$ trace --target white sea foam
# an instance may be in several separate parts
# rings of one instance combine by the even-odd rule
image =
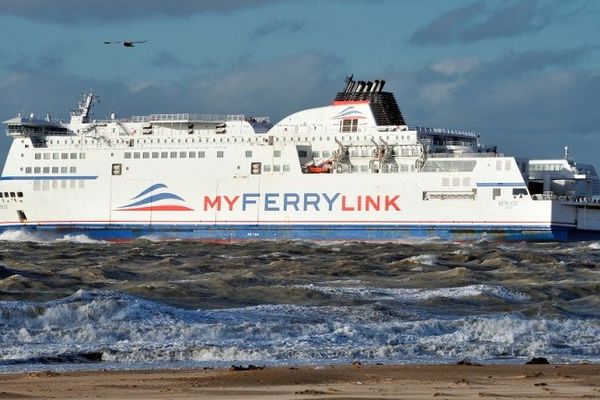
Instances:
[[[23,229],[19,229],[17,230],[9,230],[5,231],[0,234],[0,241],[17,242],[53,243],[67,242],[84,244],[105,243],[102,241],[92,239],[83,234],[72,235],[70,234],[61,235],[57,232],[42,232],[38,231],[34,232]]]
[[[55,239],[54,241],[57,242],[67,242],[85,244],[90,244],[105,243],[105,242],[98,240],[92,239],[85,235],[86,234],[71,235],[67,234],[60,238]]]
[[[338,286],[310,284],[308,285],[298,285],[297,287],[312,290],[333,296],[341,296],[352,297],[375,300],[393,300],[411,302],[425,301],[434,298],[451,298],[456,299],[480,296],[484,295],[511,301],[521,302],[529,300],[529,296],[520,292],[508,289],[501,286],[493,286],[481,284],[457,287],[430,289],[414,288],[382,288],[351,286]]]
[[[149,235],[144,235],[137,238],[137,240],[143,240],[153,242],[176,242],[183,241],[184,239],[177,237],[166,237],[162,235],[156,234],[147,234]]]
[[[594,242],[592,243],[591,243],[587,246],[591,249],[597,250],[600,249],[600,242]]]
[[[19,242],[43,242],[43,240],[37,235],[29,231],[23,230],[8,230],[0,233],[0,241]]]
[[[285,363],[325,363],[357,359],[387,362],[446,362],[467,357],[473,359],[521,359],[541,354],[554,360],[572,360],[583,359],[600,361],[600,344],[597,340],[600,324],[598,319],[528,318],[514,313],[498,313],[484,316],[418,315],[395,315],[370,305],[350,306],[332,306],[266,305],[218,310],[186,310],[112,292],[79,291],[70,297],[45,303],[25,302],[0,302],[0,365],[68,354],[92,352],[101,352],[103,361],[119,363],[196,362],[206,365],[238,362]]]
[[[421,255],[413,256],[409,257],[404,260],[405,261],[431,266],[437,265],[438,259],[435,255],[429,254],[423,254]]]

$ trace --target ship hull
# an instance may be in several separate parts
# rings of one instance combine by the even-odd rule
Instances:
[[[17,231],[32,233],[41,239],[63,237],[69,235],[84,235],[90,239],[110,241],[124,241],[140,239],[172,239],[218,241],[263,240],[304,240],[327,241],[347,240],[368,241],[423,240],[434,239],[456,241],[491,240],[496,241],[564,241],[600,240],[600,231],[579,230],[567,227],[553,226],[548,227],[530,226],[430,226],[408,225],[280,225],[211,225],[189,224],[166,225],[112,224],[107,225],[91,224],[82,225],[14,225],[0,227],[0,232]]]

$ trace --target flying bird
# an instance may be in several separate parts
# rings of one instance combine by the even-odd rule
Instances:
[[[104,44],[123,44],[124,47],[135,47],[135,44],[140,44],[148,42],[146,41],[148,40],[144,40],[142,41],[104,41]]]

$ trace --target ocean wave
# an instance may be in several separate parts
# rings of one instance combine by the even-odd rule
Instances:
[[[84,234],[72,235],[67,234],[59,238],[54,239],[54,242],[60,243],[63,242],[71,243],[90,244],[106,243],[106,242],[99,240],[92,239],[85,235]]]
[[[51,243],[66,243],[87,244],[106,243],[99,240],[94,240],[83,234],[79,234],[75,235],[67,234],[62,235],[58,233],[34,231],[23,229],[16,230],[7,230],[1,233],[0,234],[0,241],[13,242],[25,242],[42,243],[46,244]]]
[[[0,241],[15,242],[44,242],[44,240],[41,236],[26,230],[6,230],[0,234]]]
[[[600,326],[597,243],[516,243],[500,247],[495,243],[375,243],[353,242],[319,243],[306,241],[214,243],[140,240],[127,243],[92,244],[84,237],[43,237],[22,231],[2,242],[0,257],[0,371],[16,371],[44,365],[64,365],[140,366],[225,365],[236,362],[280,364],[345,362],[357,359],[374,362],[448,363],[463,358],[516,362],[533,355],[541,355],[560,362],[600,361]]]
[[[407,258],[403,260],[404,262],[408,262],[426,265],[431,266],[433,266],[437,264],[438,260],[437,256],[436,256],[432,254],[419,254],[421,255],[412,256]]]
[[[295,287],[311,290],[333,296],[343,296],[375,300],[392,300],[408,302],[413,302],[426,301],[435,298],[446,298],[457,299],[484,296],[492,297],[508,301],[519,302],[523,302],[529,300],[529,296],[523,293],[500,286],[493,286],[481,284],[456,287],[430,289],[414,288],[382,288],[351,286],[336,286],[313,284],[306,285],[296,285]]]
[[[517,313],[500,313],[485,316],[460,318],[447,315],[430,316],[389,311],[377,305],[335,306],[265,305],[216,310],[186,310],[118,293],[99,291],[80,291],[71,296],[51,302],[0,302],[0,365],[112,362],[126,363],[191,361],[208,363],[235,362],[295,363],[301,360],[318,363],[352,359],[424,362],[445,362],[466,357],[489,360],[525,358],[540,354],[560,360],[585,359],[600,360],[600,343],[596,340],[600,329],[600,321],[592,319],[527,318]]]

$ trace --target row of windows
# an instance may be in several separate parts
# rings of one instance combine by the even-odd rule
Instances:
[[[263,167],[263,171],[266,172],[289,172],[290,170],[290,165],[268,165],[264,164]]]
[[[331,156],[331,152],[329,151],[321,151],[323,152],[316,151],[312,151],[312,156],[315,158],[325,157],[329,157]]]
[[[560,171],[564,169],[564,165],[562,164],[530,164],[529,167],[529,171],[533,172],[542,171]]]
[[[49,159],[55,160],[80,159],[86,159],[86,153],[34,153],[34,160],[51,160]]]
[[[443,179],[442,177],[442,186],[445,187],[461,187],[459,186],[466,187],[470,187],[471,185],[471,178],[469,177],[451,177],[453,178],[448,177],[444,177]]]
[[[162,143],[166,144],[175,143],[225,143],[238,142],[238,139],[240,143],[261,142],[267,138],[263,135],[259,136],[243,138],[209,138],[210,137],[194,139],[196,138],[147,139],[118,139],[111,141],[111,143],[122,144],[127,144],[132,147],[135,144],[145,144]],[[390,140],[407,140],[412,137],[408,135],[389,135],[377,137],[373,135],[359,135],[357,136],[343,136],[340,138],[334,135],[333,139],[349,141],[354,140],[360,141],[361,140],[381,139]],[[277,142],[281,141],[300,142],[332,140],[332,136],[307,136],[303,137],[287,136],[273,136],[273,140]],[[94,144],[103,143],[97,140],[77,140],[71,139],[69,140],[49,140],[48,144],[52,145],[69,144]]]
[[[205,151],[182,151],[160,152],[157,151],[153,152],[125,152],[125,159],[154,158],[203,158],[207,155]],[[87,153],[34,153],[34,160],[50,160],[85,159]],[[352,150],[350,155],[354,157],[361,156],[366,157],[371,156],[372,150],[366,149],[360,150]],[[312,151],[313,158],[328,157],[332,155],[332,151]],[[402,155],[411,155],[414,153],[409,149],[402,149]],[[253,153],[250,149],[245,152],[245,158],[251,158]],[[281,150],[274,150],[273,157],[281,157]],[[217,158],[224,158],[223,151],[217,151]],[[307,157],[307,151],[299,151],[300,157]]]
[[[206,151],[164,151],[160,152],[157,151],[153,152],[124,152],[124,159],[132,159],[166,158],[202,158],[206,157]],[[87,153],[35,153],[34,160],[48,160],[85,159]],[[367,157],[372,154],[372,150],[366,149],[360,150],[352,150],[350,155],[354,157],[360,156]],[[312,151],[313,158],[328,157],[332,155],[332,151]],[[409,149],[402,149],[402,155],[412,155],[413,152]],[[250,149],[245,152],[245,158],[250,158],[254,155]],[[281,157],[281,150],[274,150],[273,157]],[[224,151],[217,151],[217,158],[224,158]],[[299,153],[300,157],[306,157],[308,153],[302,149]]]
[[[179,151],[181,152],[174,151],[168,152],[124,152],[124,159],[147,159],[152,158],[156,159],[161,158],[206,158],[206,152],[202,151],[194,152],[196,151]],[[216,151],[217,158],[224,158],[224,151]]]
[[[393,164],[387,166],[382,172],[390,173],[415,171],[415,165],[400,164],[398,165]],[[354,165],[354,163],[351,167],[351,172],[357,172],[366,173],[370,171],[369,165]]]
[[[359,150],[355,149],[350,151],[350,157],[370,157],[374,154],[372,149],[365,149]],[[404,148],[400,151],[394,151],[394,155],[410,156],[415,155],[419,155],[418,150],[408,148]],[[332,151],[312,151],[312,158],[328,157],[332,156]],[[301,150],[297,152],[301,158],[307,157],[307,151]],[[279,155],[275,155],[276,158]],[[277,151],[274,152],[277,153]]]
[[[423,172],[471,172],[475,168],[476,162],[475,160],[437,160],[431,159],[426,161],[423,167]]]
[[[68,173],[73,174],[77,172],[77,167],[72,166],[70,167],[62,166],[64,167],[25,167],[25,173],[28,174],[34,173],[35,174],[51,174],[49,173],[56,174],[60,173],[64,174]]]
[[[23,197],[23,193],[21,192],[0,192],[0,198],[21,198]]]
[[[508,171],[511,169],[511,164],[512,164],[511,160],[505,160],[504,167],[505,170]],[[497,160],[496,163],[496,170],[500,171],[501,169],[502,171],[502,160]]]
[[[352,165],[351,170],[353,172],[368,172],[369,170],[369,166],[367,165],[359,165],[361,166],[356,165]]]
[[[124,152],[124,159],[147,159],[152,158],[156,159],[161,158],[206,158],[206,152],[202,151],[194,152],[196,151],[172,151],[168,152],[166,151],[160,152],[157,151],[153,152]],[[253,155],[253,152],[249,150],[245,152],[245,157],[250,159]],[[224,158],[224,151],[217,151],[216,154],[217,158]],[[275,157],[281,157],[281,150],[274,150],[273,155]]]
[[[58,180],[45,180],[41,181],[37,180],[33,182],[33,191],[47,191],[51,189],[83,189],[85,186],[85,180],[63,179]]]

